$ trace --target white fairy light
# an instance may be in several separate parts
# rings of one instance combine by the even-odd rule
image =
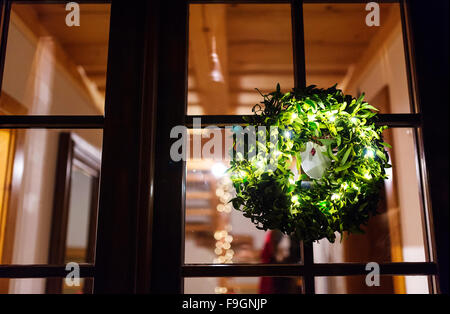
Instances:
[[[284,137],[288,139],[291,139],[292,135],[291,131],[287,130],[284,132]]]
[[[341,195],[336,193],[332,195],[331,200],[335,201],[333,200],[339,200],[341,197]]]
[[[374,151],[372,149],[368,148],[365,151],[364,157],[367,158],[374,158]]]

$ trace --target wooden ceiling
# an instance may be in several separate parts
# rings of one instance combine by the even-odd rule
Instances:
[[[190,113],[202,112],[206,114],[233,114],[250,113],[252,106],[260,102],[261,96],[253,89],[257,88],[264,92],[274,90],[278,82],[284,90],[288,90],[294,86],[293,70],[291,10],[288,4],[262,4],[206,5],[191,5],[190,15],[189,102]],[[378,27],[368,27],[365,23],[367,12],[364,4],[304,4],[305,45],[307,84],[312,84],[327,88],[337,83],[342,84],[369,45],[378,31]],[[216,48],[222,74],[224,80],[215,82],[211,77],[211,72],[217,67],[211,57],[213,40],[217,43]],[[381,4],[381,24],[389,14],[392,8],[399,6],[390,4]]]
[[[97,86],[100,92],[104,94],[106,85],[106,74],[108,49],[110,14],[110,4],[80,4],[80,27],[68,27],[64,24],[67,13],[65,10],[65,5],[54,4],[52,5],[33,5],[39,20],[42,24],[59,42],[76,65],[82,66],[88,76]]]
[[[288,4],[194,4],[190,6],[189,67],[189,113],[220,114],[237,114],[249,112],[252,106],[261,100],[255,88],[265,92],[273,90],[279,82],[284,90],[288,90],[294,86],[293,69],[291,10]],[[364,4],[304,4],[304,16],[307,83],[327,87],[344,81],[369,45],[379,28],[365,26],[366,11]],[[88,78],[94,83],[101,94],[105,94],[109,31],[110,4],[81,4],[81,27],[66,27],[65,22],[66,12],[63,4],[13,5],[13,10],[23,7],[31,8],[40,24],[56,39],[74,64],[83,68]],[[392,8],[395,4],[381,4],[381,24]]]
[[[69,27],[65,25],[65,20],[68,13],[65,9],[65,4],[14,4],[12,8],[13,13],[17,14],[29,27],[34,32],[36,36],[51,36],[62,52],[58,57],[61,59],[61,54],[63,54],[64,64],[65,68],[79,79],[78,75],[68,68],[72,67],[82,69],[85,74],[98,93],[103,99],[103,105],[106,86],[106,77],[108,50],[110,15],[110,4],[80,4],[80,27]]]
[[[365,9],[365,4],[304,4],[305,49],[307,78],[307,84],[312,84],[324,87],[328,87],[342,82],[352,66],[356,64],[378,31],[379,27],[367,27],[365,20],[368,13]],[[382,4],[380,15],[382,24],[386,19],[390,10],[393,5],[387,4]]]

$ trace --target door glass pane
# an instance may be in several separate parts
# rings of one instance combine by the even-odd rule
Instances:
[[[429,294],[428,276],[380,276],[379,286],[368,286],[366,283],[366,276],[335,276],[331,277],[315,277],[315,290],[316,294]]]
[[[414,129],[402,128],[393,128],[384,132],[384,140],[394,146],[389,152],[393,168],[388,171],[389,179],[385,181],[385,187],[382,193],[378,209],[379,214],[371,219],[367,227],[363,227],[365,234],[355,234],[345,237],[340,243],[339,236],[335,244],[329,244],[326,239],[314,244],[314,259],[316,263],[368,262],[423,262],[427,260],[424,246],[423,209],[420,194],[420,186],[419,171],[416,164],[414,134]]]
[[[86,240],[95,238],[95,228],[91,227],[92,216],[95,212],[96,204],[92,194],[94,190],[92,175],[86,167],[80,168],[82,164],[78,161],[81,144],[83,151],[89,151],[92,160],[96,160],[100,168],[103,130],[33,130],[0,130],[0,218],[0,264],[7,265],[15,264],[20,265],[48,264],[51,256],[58,255],[61,250],[51,243],[62,243],[63,247],[67,244],[67,255],[58,260],[57,264],[68,262],[82,262],[93,261],[87,252],[89,245]],[[58,168],[58,162],[66,148],[59,142],[62,133],[71,135],[77,142],[77,151],[73,154],[72,189],[57,183],[62,173],[66,178],[69,173],[64,166]],[[65,225],[63,206],[55,205],[65,203],[66,197],[69,205],[67,216],[68,232],[59,234],[56,230]],[[77,256],[70,256],[75,252]]]
[[[210,137],[206,135],[206,131],[191,131],[191,147],[189,159],[187,163],[186,188],[185,233],[185,264],[201,264],[248,263],[253,264],[264,263],[268,264],[275,263],[300,263],[300,244],[277,231],[265,232],[256,228],[254,224],[239,211],[235,210],[228,202],[234,196],[234,190],[229,175],[226,170],[229,166],[229,145],[227,140],[231,138],[231,130],[216,129],[222,136],[222,142],[223,146],[221,152],[217,151],[217,156],[205,157],[206,148]],[[196,156],[194,141],[198,140],[200,144],[202,156]],[[216,152],[214,148],[211,152],[214,156]]]
[[[367,26],[377,19],[371,17],[377,12],[373,9],[366,11],[366,3],[328,3],[324,4],[314,3],[304,4],[305,51],[306,57],[306,76],[308,85],[316,85],[322,88],[328,88],[335,84],[346,93],[356,96],[365,93],[368,100],[383,113],[411,113],[402,27],[400,9],[400,4],[394,3],[379,3],[379,26]],[[374,99],[383,88],[389,88],[388,102],[382,105],[378,104]],[[368,18],[369,24],[365,23]]]
[[[190,264],[198,263],[203,264],[246,263],[255,264],[262,263],[266,264],[279,263],[300,263],[300,244],[277,231],[264,231],[256,229],[255,225],[240,212],[234,209],[228,201],[234,192],[229,176],[221,172],[229,165],[225,162],[210,160],[190,160],[187,164],[185,246],[185,263]]]
[[[90,232],[91,224],[96,223],[95,218],[97,203],[93,204],[93,193],[94,185],[98,184],[92,176],[78,167],[74,166],[72,170],[69,212],[67,235],[66,243],[65,262],[89,263],[93,263],[93,254],[92,250],[94,245],[94,238]]]
[[[66,11],[66,4],[23,4],[13,3],[12,8],[8,36],[0,111],[13,115],[103,115],[104,111],[110,16],[110,4],[79,4],[79,26],[73,25],[77,20],[77,9],[73,8]]]
[[[235,210],[229,202],[234,195],[234,190],[226,170],[229,164],[224,151],[218,158],[192,158],[187,161],[185,247],[185,264],[196,263],[300,263],[300,244],[287,237],[276,231],[266,232],[257,229],[254,224],[239,211]],[[378,210],[379,214],[370,219],[368,226],[361,226],[366,233],[347,236],[341,241],[339,236],[335,243],[331,244],[325,239],[314,244],[314,262],[319,263],[369,262],[423,262],[427,260],[424,242],[423,209],[420,186],[420,179],[415,150],[415,130],[406,128],[394,128],[385,131],[384,140],[394,146],[389,151],[393,169],[387,169],[389,177],[382,192]],[[204,137],[203,144],[209,139]]]
[[[235,278],[227,277],[221,277],[217,278],[184,278],[184,293],[187,294],[302,294],[302,278],[288,277],[239,277]]]
[[[278,82],[284,91],[294,87],[293,66],[291,12],[289,4],[190,4],[189,32],[189,76],[188,115],[216,115],[251,114],[252,107],[260,102],[261,98],[255,87],[263,92],[274,91]]]
[[[65,278],[62,279],[62,284],[63,290],[62,288],[61,294],[92,294],[93,292],[93,286],[94,278],[80,278],[80,282],[72,286],[67,284]]]

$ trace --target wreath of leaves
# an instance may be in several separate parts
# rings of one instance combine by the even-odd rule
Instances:
[[[387,127],[375,127],[377,109],[365,102],[363,95],[357,99],[343,93],[334,86],[328,89],[319,89],[313,86],[302,89],[295,89],[288,93],[282,93],[279,84],[276,91],[267,95],[260,94],[265,100],[253,108],[255,115],[246,120],[251,126],[266,126],[267,139],[270,135],[270,126],[278,127],[278,153],[270,155],[265,161],[259,161],[257,156],[249,159],[247,152],[244,158],[236,158],[236,136],[234,140],[233,152],[234,156],[229,170],[237,196],[231,200],[234,208],[239,210],[261,230],[277,229],[286,234],[309,243],[325,238],[334,243],[337,233],[363,233],[361,226],[366,225],[370,217],[376,214],[380,191],[387,176],[385,169],[390,168],[388,155],[384,148],[391,146],[382,140],[382,133]],[[331,165],[325,172],[320,180],[315,180],[302,173],[296,181],[291,167],[296,167],[301,174],[301,152],[306,150],[306,142],[312,142],[327,147],[326,154],[331,161]],[[270,140],[262,144],[257,141],[255,147],[247,140],[246,152],[251,151],[257,148],[270,151]],[[276,169],[268,169],[261,164],[275,161],[277,165]],[[310,188],[305,188],[305,181],[310,183]]]

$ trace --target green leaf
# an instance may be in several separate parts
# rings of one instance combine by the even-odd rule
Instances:
[[[305,174],[303,174],[300,176],[300,180],[302,181],[306,181],[310,180],[309,176]]]
[[[318,140],[321,144],[325,146],[329,146],[335,143],[337,141],[334,139],[318,139]]]
[[[335,172],[339,172],[349,169],[352,165],[352,163],[347,163],[346,165],[338,167],[335,170]]]
[[[357,104],[359,104],[360,105],[364,99],[365,97],[365,93],[360,94],[362,95],[357,99]]]
[[[376,111],[380,111],[378,109],[368,104],[366,104],[362,105],[363,110],[364,109],[368,109]]]
[[[302,161],[301,154],[302,153],[298,152],[296,154],[296,165],[298,173],[302,172],[301,171],[301,163]]]
[[[309,99],[305,99],[307,100],[303,101],[311,107],[315,109],[313,110],[317,110],[317,106],[315,102]]]
[[[349,156],[352,151],[353,147],[351,146],[350,146],[345,153],[342,159],[340,165],[341,163],[341,166],[345,164],[346,163]]]
[[[342,141],[342,137],[339,135],[336,136],[337,142],[337,146],[339,147],[341,145]]]
[[[384,161],[387,162],[387,159],[385,154],[379,150],[377,150],[376,153],[377,156]]]
[[[327,153],[330,158],[336,160],[334,161],[338,161],[338,158],[332,153],[331,146],[327,146]]]

